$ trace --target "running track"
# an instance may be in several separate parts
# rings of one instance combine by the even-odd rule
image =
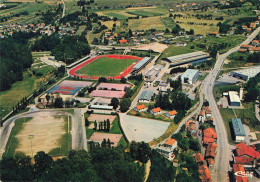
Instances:
[[[106,57],[116,59],[134,59],[139,60],[136,62],[138,62],[143,59],[142,58],[134,56],[124,55],[105,55],[101,56],[98,56],[94,58],[92,58],[84,62],[70,70],[69,74],[73,76],[77,76],[81,78],[88,79],[92,79],[96,80],[100,78],[98,77],[96,77],[84,76],[76,74],[76,71],[80,69],[86,65],[102,57]],[[120,78],[124,77],[132,71],[134,65],[133,64],[128,67],[119,75],[112,77],[105,77],[108,79],[122,79]]]

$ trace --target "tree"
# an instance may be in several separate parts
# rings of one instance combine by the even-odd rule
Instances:
[[[131,100],[128,98],[123,98],[120,103],[120,111],[122,112],[126,112],[129,108],[131,104]]]
[[[120,81],[122,83],[126,83],[127,79],[126,81],[126,78],[122,77]]]
[[[106,148],[106,139],[104,138],[101,144],[101,147]]]
[[[118,99],[114,97],[114,98],[111,99],[111,101],[110,105],[114,107],[112,108],[115,109],[117,108],[119,104],[119,100]]]
[[[108,137],[107,143],[107,147],[110,148],[111,148],[111,143],[109,138]]]
[[[87,117],[85,120],[85,126],[89,126],[90,123]]]
[[[99,83],[104,82],[104,83],[108,81],[107,80],[105,77],[99,77],[98,82],[101,82]]]
[[[57,97],[56,99],[55,97],[54,107],[57,108],[62,108],[63,106],[63,101],[61,97]]]
[[[106,122],[107,122],[107,130],[109,133],[110,129],[110,120],[108,118]]]
[[[35,163],[34,167],[36,172],[39,176],[44,175],[45,171],[50,168],[51,168],[51,166],[53,162],[52,158],[49,155],[42,151],[38,152],[37,153],[34,157]]]
[[[94,126],[94,130],[97,130],[97,121],[95,119]]]
[[[189,33],[190,35],[194,35],[194,29],[190,29]]]
[[[45,96],[47,101],[47,106],[48,104],[50,99],[50,95],[48,94]]]

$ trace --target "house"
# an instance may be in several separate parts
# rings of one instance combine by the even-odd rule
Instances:
[[[242,29],[245,30],[248,28],[246,25],[242,25]]]
[[[177,112],[178,111],[174,110],[172,111],[171,111],[165,114],[166,116],[167,117],[171,119],[175,119],[174,118],[177,113]]]
[[[138,97],[138,102],[146,102],[146,103],[150,102],[151,99],[153,95],[153,91],[148,90],[144,90],[141,94],[139,98]]]
[[[237,51],[242,53],[247,52],[247,49],[243,49],[241,48]]]
[[[192,134],[196,133],[196,126],[195,121],[191,120],[188,120],[186,123],[186,129],[192,133],[190,134]]]
[[[140,41],[136,39],[132,39],[131,42],[133,44],[138,44],[139,42]]]
[[[200,123],[204,123],[205,119],[205,110],[201,110],[198,117],[198,120]]]
[[[111,35],[111,32],[105,32],[105,36],[108,37]]]
[[[209,170],[207,166],[201,165],[200,167],[199,165],[200,180],[200,181],[205,182],[212,182],[211,176]]]
[[[177,141],[175,139],[169,138],[168,138],[163,145],[159,145],[156,149],[162,154],[166,156],[167,158],[172,159],[175,157],[173,153],[173,151],[176,147],[177,149]]]
[[[125,39],[123,39],[118,41],[120,42],[118,43],[123,44],[127,44],[127,40]]]
[[[153,32],[153,35],[156,36],[160,36],[164,35],[164,32],[162,31],[157,31]]]
[[[205,114],[206,118],[211,118],[212,117],[211,113],[212,113],[210,106],[203,107],[204,111],[205,109]]]
[[[242,45],[239,47],[242,49],[250,50],[248,49],[252,47],[251,45],[244,45],[246,44]]]
[[[255,29],[256,28],[256,24],[255,23],[251,23],[250,26],[250,28]]]
[[[201,34],[197,34],[196,37],[198,39],[203,38],[203,35]]]
[[[185,42],[178,42],[177,41],[176,46],[184,47],[187,46],[187,43]]]
[[[251,147],[244,143],[240,143],[236,145],[235,155],[239,157],[246,157],[255,159],[259,159],[260,157],[259,151],[258,153],[253,147]]]
[[[204,145],[208,145],[210,143],[216,143],[217,141],[217,134],[214,128],[208,128],[204,130],[203,133],[203,143]]]
[[[151,114],[156,115],[161,114],[161,109],[162,108],[158,107],[153,109],[150,111]]]
[[[244,167],[245,171],[253,171],[256,165],[256,159],[245,157],[234,157],[234,160],[233,160],[235,164],[239,164],[244,166],[242,167]]]
[[[146,106],[142,104],[143,105],[139,105],[134,108],[135,111],[142,112],[146,110]]]
[[[208,35],[218,37],[219,36],[219,32],[218,32],[214,31],[216,32],[212,32]]]
[[[197,153],[195,156],[195,160],[198,165],[203,165],[204,161],[204,159],[201,153]]]
[[[245,141],[246,134],[240,118],[233,118],[231,119],[232,121],[232,127],[236,143],[237,142],[241,142]]]
[[[233,164],[233,173],[235,181],[236,182],[248,182],[248,179],[245,175],[245,170],[243,166],[244,165],[237,164]]]
[[[246,31],[247,33],[251,33],[252,32],[252,28],[247,28]]]
[[[218,144],[213,143],[209,143],[211,144],[208,144],[206,149],[205,158],[209,167],[212,167],[214,164],[214,159],[216,155],[217,145]]]
[[[253,46],[255,46],[259,45],[259,40],[253,40],[252,43]]]
[[[250,53],[256,52],[260,51],[260,47],[253,47],[249,49]]]

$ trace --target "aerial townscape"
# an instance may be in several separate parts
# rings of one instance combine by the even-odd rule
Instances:
[[[51,181],[64,182],[68,181],[119,182],[260,182],[260,16],[260,0],[103,0],[0,0],[0,181]]]

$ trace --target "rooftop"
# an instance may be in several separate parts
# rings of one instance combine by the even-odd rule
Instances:
[[[141,104],[143,105],[139,105],[135,107],[139,110],[141,110],[147,108],[144,106],[146,105]]]
[[[240,143],[236,145],[236,150],[237,154],[239,157],[242,156],[246,155],[252,158],[254,158],[259,159],[260,157],[259,151],[258,153],[253,147],[251,147],[244,143]]]
[[[236,136],[246,136],[245,131],[240,118],[234,118],[230,119],[232,120],[232,125],[234,132]]]
[[[153,91],[148,90],[144,90],[146,91],[143,91],[139,98],[139,100],[150,100],[153,94]]]
[[[260,66],[255,66],[257,67],[247,68],[249,69],[244,69],[233,71],[231,72],[236,73],[248,76],[250,78],[256,76],[260,71]]]
[[[240,102],[240,98],[239,97],[238,92],[234,91],[229,91],[228,94],[229,92],[229,96],[230,102]]]
[[[208,145],[206,149],[206,155],[204,156],[206,156],[209,157],[207,156],[215,157],[216,154],[217,144],[213,143],[212,143],[208,144]]]
[[[197,153],[195,156],[195,160],[198,164],[198,162],[203,162],[204,160],[204,159],[201,153]]]
[[[151,110],[155,113],[162,111],[161,110],[161,109],[162,108],[158,107]]]
[[[180,76],[185,78],[186,77],[191,78],[195,76],[199,71],[194,69],[188,69],[181,75],[183,76]]]
[[[146,57],[144,58],[136,64],[133,68],[133,70],[138,70],[139,69],[148,62],[149,62],[151,58],[150,57]]]
[[[234,174],[241,172],[239,173],[245,173],[245,170],[243,165],[237,164],[233,164],[233,168]],[[240,175],[235,175],[236,181],[239,182],[248,182],[248,178],[246,176],[242,176],[242,174]]]
[[[237,164],[248,165],[252,165],[254,163],[254,159],[246,157],[235,157],[235,163]]]
[[[174,139],[170,138],[169,137],[165,143],[167,145],[171,146],[177,141]]]
[[[213,138],[217,138],[217,134],[214,128],[208,128],[206,129],[205,129],[203,133],[204,133],[204,137]]]
[[[178,111],[174,110],[167,113],[171,116],[178,114],[177,113],[177,112]]]

